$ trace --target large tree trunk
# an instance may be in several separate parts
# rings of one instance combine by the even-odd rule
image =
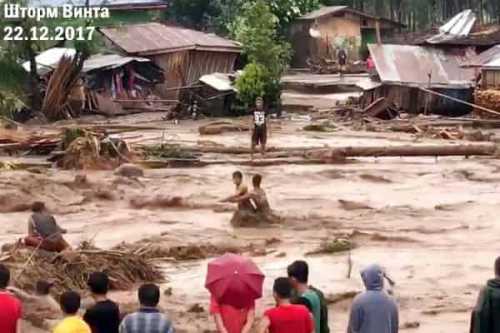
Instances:
[[[468,144],[446,145],[412,145],[392,146],[352,147],[346,147],[312,151],[308,155],[313,158],[323,158],[337,160],[340,158],[355,157],[384,157],[415,156],[486,156],[495,154],[496,150],[496,145],[487,143],[489,144]]]

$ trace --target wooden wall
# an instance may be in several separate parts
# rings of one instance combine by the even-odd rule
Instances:
[[[157,93],[164,98],[171,99],[177,99],[180,91],[175,89],[176,88],[189,86],[197,83],[201,76],[217,72],[226,73],[231,73],[234,69],[235,62],[238,56],[238,53],[204,51],[184,51],[173,53],[153,56],[153,61],[165,71],[165,83],[157,86]]]
[[[484,69],[482,72],[482,83],[483,89],[500,89],[500,70],[489,70]]]

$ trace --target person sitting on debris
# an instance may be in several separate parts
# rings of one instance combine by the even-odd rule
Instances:
[[[67,291],[61,295],[60,300],[60,305],[61,309],[65,316],[65,318],[54,328],[53,333],[92,333],[90,328],[80,316],[78,316],[78,312],[80,308],[81,303],[81,299],[79,294],[73,291]]]
[[[138,295],[141,307],[139,311],[128,315],[123,320],[119,328],[120,333],[155,333],[159,332],[166,333],[173,333],[174,329],[172,324],[165,315],[161,313],[157,307],[160,299],[160,291],[157,285],[151,284],[144,284],[139,288]]]
[[[92,297],[95,301],[95,304],[87,310],[83,317],[86,323],[91,327],[92,333],[119,333],[120,317],[120,313],[118,305],[114,302],[108,299],[107,296],[109,285],[109,279],[106,273],[102,272],[95,272],[90,275],[87,283],[91,292]]]
[[[251,144],[251,157],[252,161],[254,152],[256,146],[260,145],[260,150],[263,157],[266,151],[266,146],[268,134],[270,130],[267,119],[267,114],[264,108],[264,101],[262,97],[257,97],[255,104],[255,108],[253,111],[252,125]]]
[[[10,270],[4,265],[0,263],[0,332],[5,333],[21,333],[21,321],[22,309],[21,302],[16,298],[7,290],[10,280]]]
[[[500,312],[500,257],[498,257],[495,262],[494,267],[495,278],[488,280],[485,286],[481,290],[478,297],[476,305],[472,313],[472,317],[470,329],[470,333],[492,333],[500,332],[500,319],[498,315]]]
[[[66,242],[62,236],[62,234],[66,233],[66,230],[61,228],[57,223],[54,217],[47,212],[44,202],[34,202],[32,208],[32,214],[28,222],[28,235],[24,240],[25,245],[39,248],[47,251],[60,252],[70,248],[70,245]]]

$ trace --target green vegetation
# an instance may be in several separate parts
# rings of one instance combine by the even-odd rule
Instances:
[[[291,49],[289,44],[280,38],[278,34],[278,18],[271,12],[270,8],[264,0],[258,0],[245,6],[242,14],[234,21],[232,33],[236,40],[242,44],[244,54],[250,63],[244,68],[245,74],[237,80],[236,84],[240,92],[240,99],[248,106],[254,103],[256,96],[264,96],[266,102],[271,103],[278,98],[280,90],[280,78],[282,74],[286,69],[289,63],[291,55]],[[264,95],[262,90],[264,87]]]

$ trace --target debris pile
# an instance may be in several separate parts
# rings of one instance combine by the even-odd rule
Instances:
[[[483,107],[496,111],[500,112],[500,90],[495,90],[489,89],[491,90],[476,90],[474,95],[475,103]],[[486,113],[479,109],[475,108],[474,111],[475,115],[481,118],[500,118],[500,114],[496,116],[490,113]]]
[[[235,132],[248,131],[249,129],[248,125],[245,125],[237,123],[225,121],[216,121],[199,127],[199,131],[200,135],[212,135],[221,134],[227,132]]]
[[[351,240],[339,238],[332,241],[327,241],[322,243],[318,249],[306,253],[306,255],[327,254],[339,253],[349,251],[355,248],[356,246]]]
[[[42,110],[47,119],[51,120],[70,119],[78,116],[80,110],[83,106],[85,98],[83,92],[83,85],[80,89],[77,85],[80,79],[80,74],[83,66],[84,58],[81,53],[77,53],[74,57],[65,55],[61,58],[57,67],[51,75],[47,85],[45,97],[43,101]],[[82,102],[80,106],[77,110],[71,105],[73,100]]]
[[[159,144],[157,145],[149,145],[143,147],[144,154],[144,158],[147,159],[198,159],[200,156],[200,154],[196,154],[184,148],[180,145],[176,144]]]
[[[94,132],[89,130],[77,128],[67,129],[63,132],[62,142],[64,152],[56,157],[57,165],[64,169],[111,169],[117,167],[124,161],[128,162],[132,154],[130,149],[125,141],[107,136],[106,133],[98,132]]]
[[[14,285],[24,290],[34,290],[37,280],[44,280],[54,281],[55,285],[53,291],[56,295],[67,289],[80,290],[87,289],[87,280],[90,273],[96,271],[104,271],[109,275],[112,289],[119,290],[127,290],[133,287],[136,283],[145,281],[152,282],[159,282],[163,280],[162,274],[157,266],[151,262],[146,254],[137,252],[132,249],[125,248],[109,250],[102,250],[87,243],[82,243],[76,250],[62,253],[52,253],[16,245],[0,253],[0,261],[11,269]]]

